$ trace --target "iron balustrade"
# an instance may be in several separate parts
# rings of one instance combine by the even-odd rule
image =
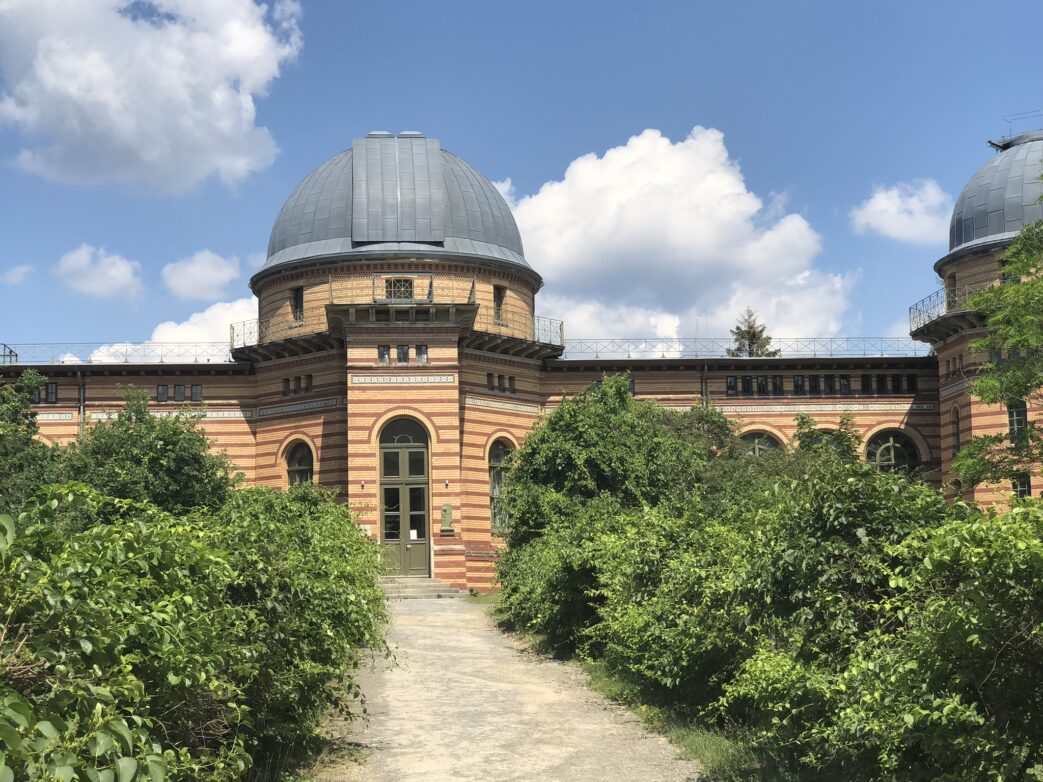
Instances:
[[[76,343],[42,343],[5,346],[1,363],[26,365],[89,364],[146,364],[169,363],[175,364],[202,363],[232,363],[228,342],[206,342],[172,343],[161,342],[121,343],[80,342]]]
[[[957,313],[970,312],[972,308],[968,304],[968,300],[976,294],[995,286],[995,282],[986,282],[981,284],[943,288],[936,291],[913,305],[909,309],[910,332],[914,332],[947,315]]]
[[[564,340],[564,358],[743,358],[730,356],[728,351],[735,348],[735,340],[730,337],[716,338],[670,338],[570,339]],[[825,358],[830,357],[915,356],[928,355],[931,349],[922,343],[907,338],[869,337],[854,338],[834,337],[830,338],[773,338],[769,348],[783,358]]]
[[[0,343],[0,364],[14,364],[18,363],[18,352],[5,343]]]

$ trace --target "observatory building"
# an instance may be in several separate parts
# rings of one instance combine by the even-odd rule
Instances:
[[[1038,477],[1027,476],[1015,486],[960,487],[949,472],[953,453],[974,435],[1009,431],[1036,413],[1023,404],[985,405],[967,395],[967,381],[988,357],[969,350],[983,325],[965,306],[970,294],[1001,281],[1003,251],[1022,225],[1038,219],[1043,132],[992,143],[998,153],[972,177],[953,210],[949,252],[934,264],[943,288],[910,308],[911,340],[814,338],[775,340],[778,357],[729,358],[730,340],[566,340],[567,324],[537,316],[541,276],[525,259],[523,240],[508,206],[492,183],[464,160],[419,133],[372,132],[307,175],[282,206],[271,233],[266,262],[249,282],[258,302],[257,320],[232,325],[229,345],[98,345],[86,355],[66,346],[5,346],[0,373],[8,381],[31,365],[49,378],[36,408],[42,438],[68,443],[84,425],[114,415],[129,384],[147,390],[159,414],[186,406],[197,409],[215,448],[226,451],[250,484],[280,487],[311,480],[345,495],[362,524],[384,549],[390,571],[401,575],[434,576],[460,587],[489,588],[501,540],[498,496],[504,461],[542,416],[570,395],[611,373],[629,373],[633,396],[678,409],[711,404],[734,420],[752,455],[791,446],[797,413],[807,413],[824,429],[837,426],[842,415],[851,414],[863,439],[864,457],[884,469],[911,468],[952,495],[989,502],[1041,488]]]

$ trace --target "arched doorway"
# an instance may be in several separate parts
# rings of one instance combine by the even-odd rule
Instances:
[[[380,434],[380,538],[385,561],[389,572],[396,575],[429,576],[430,539],[429,528],[429,457],[427,432],[417,421],[407,418],[397,418],[385,425]]]
[[[741,436],[741,440],[745,447],[747,455],[758,457],[762,457],[782,449],[782,443],[776,438],[770,434],[760,431],[751,431]]]

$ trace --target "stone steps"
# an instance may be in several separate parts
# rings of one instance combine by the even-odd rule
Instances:
[[[469,593],[454,587],[436,578],[422,577],[398,577],[387,576],[379,580],[388,600],[421,599],[449,599],[467,597]]]

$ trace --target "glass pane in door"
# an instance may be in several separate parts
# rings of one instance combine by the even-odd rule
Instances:
[[[397,477],[400,475],[399,464],[399,451],[382,451],[382,468],[384,477]]]
[[[400,487],[383,487],[383,539],[387,541],[400,539],[401,502],[400,495]]]
[[[412,477],[423,477],[426,473],[425,468],[426,452],[418,450],[408,452],[408,474]]]
[[[427,516],[426,487],[409,487],[409,496],[410,511],[409,516],[409,535],[411,540],[422,540],[427,538]]]

